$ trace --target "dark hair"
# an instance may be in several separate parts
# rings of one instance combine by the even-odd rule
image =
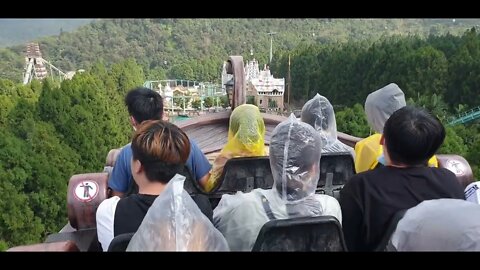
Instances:
[[[445,137],[445,129],[440,120],[423,109],[410,106],[406,106],[394,112],[386,122],[384,129],[384,137],[390,159],[394,162],[399,162],[408,165],[426,165],[428,160],[432,157],[439,148],[443,142]]]
[[[146,120],[157,120],[162,119],[163,113],[163,100],[161,96],[156,92],[150,89],[141,87],[143,88],[136,88],[128,92],[125,98],[125,103],[128,109],[129,114],[134,117],[138,124]]]
[[[164,183],[168,183],[173,176],[177,173],[184,174],[185,163],[190,153],[190,142],[186,134],[179,128],[171,123],[160,120],[145,120],[139,127],[133,137],[131,145],[133,157],[134,160],[139,160],[144,167],[147,178],[151,181],[156,181]]]

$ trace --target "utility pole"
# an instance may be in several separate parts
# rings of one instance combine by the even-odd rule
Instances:
[[[273,35],[278,34],[275,32],[270,32],[266,34],[270,35],[271,39],[270,46],[269,64],[271,64],[272,59],[273,55],[273,50],[272,52],[273,46]]]
[[[287,89],[288,93],[287,98],[288,110],[292,111],[291,110],[290,105],[290,100],[291,84],[291,78],[290,69],[291,63],[290,59],[290,55],[289,53],[288,68],[288,80],[287,78],[288,82],[287,81],[288,85]]]

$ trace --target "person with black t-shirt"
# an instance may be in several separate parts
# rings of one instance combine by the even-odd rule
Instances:
[[[159,120],[145,120],[138,128],[133,138],[131,145],[132,152],[131,167],[133,178],[139,189],[138,194],[132,194],[126,197],[122,198],[115,196],[105,200],[99,205],[96,214],[97,229],[98,239],[101,244],[104,251],[108,249],[110,243],[115,236],[126,233],[136,232],[143,220],[148,210],[155,200],[163,191],[170,180],[177,174],[185,175],[184,166],[190,152],[190,142],[188,137],[181,129],[170,123]]]
[[[340,193],[340,203],[342,211],[343,221],[342,226],[348,250],[353,251],[371,251],[375,250],[383,238],[390,220],[396,212],[413,207],[425,200],[445,198],[465,199],[463,189],[452,172],[443,168],[433,168],[427,166],[428,160],[439,148],[445,139],[445,129],[438,119],[422,109],[407,106],[395,111],[387,121],[380,141],[383,146],[383,151],[387,165],[355,175],[349,180]]]

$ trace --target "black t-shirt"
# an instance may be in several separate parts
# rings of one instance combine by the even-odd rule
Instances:
[[[115,209],[114,224],[114,236],[126,233],[136,232],[141,224],[148,210],[158,196],[158,195],[133,194],[119,200]],[[211,205],[208,199],[205,195],[198,194],[191,197],[195,202],[203,214],[212,222],[213,217],[213,213]]]
[[[425,200],[447,198],[465,199],[463,189],[452,172],[443,168],[420,167],[400,168],[387,166],[357,174],[350,179],[341,191],[340,196],[340,203],[342,211],[342,226],[347,246],[350,251],[372,251],[379,245],[388,225],[390,220],[397,211],[413,207]]]
[[[114,224],[114,236],[120,235],[125,233],[136,232],[143,220],[148,210],[158,196],[158,195],[133,194],[119,200],[116,207],[115,211]]]

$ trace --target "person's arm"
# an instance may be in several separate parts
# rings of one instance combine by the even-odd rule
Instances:
[[[210,176],[211,165],[206,157],[196,143],[192,140],[190,140],[191,148],[189,156],[186,163],[187,168],[192,172],[192,176],[199,182],[202,187],[207,183]]]
[[[119,197],[113,197],[103,201],[99,206],[96,213],[96,224],[98,240],[101,243],[103,251],[107,251],[111,241],[114,237],[114,222],[115,212],[117,204],[120,199]]]
[[[229,158],[224,156],[221,154],[219,154],[214,161],[210,172],[206,178],[205,177],[205,182],[200,182],[202,187],[205,191],[209,192],[215,188],[218,184],[218,182],[223,172],[224,167]]]
[[[342,214],[342,227],[346,244],[349,251],[356,251],[361,250],[362,236],[363,227],[362,222],[363,218],[362,216],[363,212],[356,200],[355,187],[353,186],[357,183],[351,179],[344,187],[340,192],[340,205]]]
[[[117,196],[121,198],[123,198],[125,194],[126,193],[122,192],[116,191],[112,189],[111,196],[114,197],[112,196]]]
[[[202,177],[199,181],[200,187],[201,187],[205,190],[206,187],[208,182],[211,175],[212,174],[208,173]]]
[[[121,152],[119,154],[108,180],[108,186],[111,190],[111,195],[116,196],[123,197],[128,190],[131,173],[130,163],[131,161],[131,149],[130,144],[122,148]]]

